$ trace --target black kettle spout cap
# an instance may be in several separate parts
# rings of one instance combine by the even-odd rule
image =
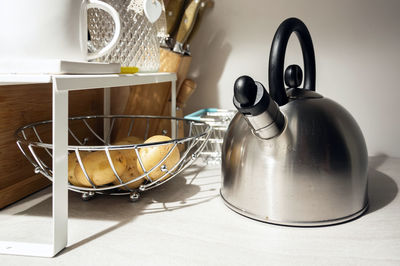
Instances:
[[[269,95],[261,83],[254,81],[251,77],[247,76],[241,76],[235,81],[234,88],[234,93],[233,102],[238,111],[245,115],[255,116],[260,114],[267,110],[270,103],[270,99]]]
[[[241,76],[235,81],[233,103],[238,110],[244,117],[256,136],[262,139],[269,139],[279,135],[284,130],[285,124],[285,120],[283,115],[276,104],[272,99],[261,83],[254,81],[250,76]]]

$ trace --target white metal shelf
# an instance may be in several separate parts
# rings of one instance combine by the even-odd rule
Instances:
[[[99,88],[105,88],[104,99],[104,110],[105,114],[109,114],[110,103],[109,102],[109,87],[130,86],[144,84],[171,82],[171,116],[176,116],[176,73],[139,73],[134,74],[80,75],[26,75],[14,74],[0,75],[0,85],[34,84],[35,83],[52,83],[52,118],[53,160],[52,165],[53,169],[52,200],[53,238],[51,244],[35,243],[10,242],[0,241],[0,254],[7,254],[33,256],[48,257],[52,257],[67,246],[68,230],[68,155],[67,151],[68,141],[68,92],[74,90],[79,90]],[[176,129],[175,124],[171,121],[171,133],[174,138],[176,134]]]
[[[57,79],[62,80],[68,80],[73,81],[80,80],[81,82],[77,85],[82,87],[82,79],[86,85],[98,86],[92,88],[97,88],[108,87],[102,84],[99,87],[99,83],[111,83],[115,86],[130,86],[142,84],[158,83],[165,82],[171,82],[172,78],[176,80],[176,73],[165,73],[161,72],[159,73],[147,73],[125,74],[107,74],[101,75],[97,74],[87,75],[61,75],[39,74],[0,74],[0,85],[34,84],[37,83],[51,83],[53,77],[57,77]]]

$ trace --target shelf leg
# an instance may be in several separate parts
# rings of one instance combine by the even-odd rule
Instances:
[[[176,80],[172,80],[171,83],[171,115],[172,117],[176,117]],[[171,135],[172,139],[175,139],[176,137],[176,120],[172,119],[171,122]]]
[[[104,88],[103,102],[103,114],[106,115],[110,115],[111,113],[110,93],[110,89],[109,87],[105,87],[107,88]],[[110,119],[104,119],[103,130],[103,136],[106,141],[108,141],[105,137],[109,135],[110,125]]]
[[[53,117],[52,131],[53,147],[53,193],[52,197],[53,201],[53,236],[54,254],[56,254],[64,248],[67,244],[68,211],[68,155],[67,151],[68,141],[68,91],[66,90],[61,91],[57,90],[57,78],[53,76],[53,103],[52,107]]]
[[[53,149],[53,158],[52,165],[53,173],[52,196],[52,216],[53,224],[52,228],[53,234],[52,244],[42,243],[0,241],[0,254],[5,254],[44,257],[52,257],[65,248],[67,244],[68,208],[68,181],[67,177],[68,171],[68,156],[67,152],[68,138],[68,91],[57,91],[57,77],[53,77],[52,113],[53,119],[52,129]]]

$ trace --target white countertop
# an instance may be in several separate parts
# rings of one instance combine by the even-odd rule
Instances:
[[[83,202],[78,193],[70,192],[69,211],[69,246],[54,258],[41,258],[0,255],[0,265],[169,265],[353,265],[400,265],[400,199],[398,193],[398,187],[400,183],[400,159],[378,156],[370,158],[369,183],[370,208],[366,214],[354,221],[334,226],[310,228],[302,228],[279,226],[251,220],[232,211],[226,207],[219,196],[220,178],[220,166],[204,166],[200,163],[189,168],[184,173],[162,186],[143,194],[143,198],[138,203],[130,203],[125,196],[100,196],[88,202]],[[47,188],[7,208],[0,211],[0,240],[19,241],[45,241],[50,238],[51,206],[51,190]]]

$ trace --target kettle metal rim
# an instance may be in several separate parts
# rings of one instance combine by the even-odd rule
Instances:
[[[252,219],[270,224],[286,226],[303,227],[315,227],[333,225],[341,224],[347,222],[354,220],[362,215],[368,210],[369,206],[369,202],[367,201],[364,207],[360,210],[350,215],[334,219],[329,220],[315,221],[310,222],[310,221],[305,222],[297,221],[279,221],[268,219],[268,217],[262,217],[258,215],[249,212],[243,209],[237,207],[228,202],[224,197],[220,188],[220,195],[223,201],[227,207],[239,214]]]

